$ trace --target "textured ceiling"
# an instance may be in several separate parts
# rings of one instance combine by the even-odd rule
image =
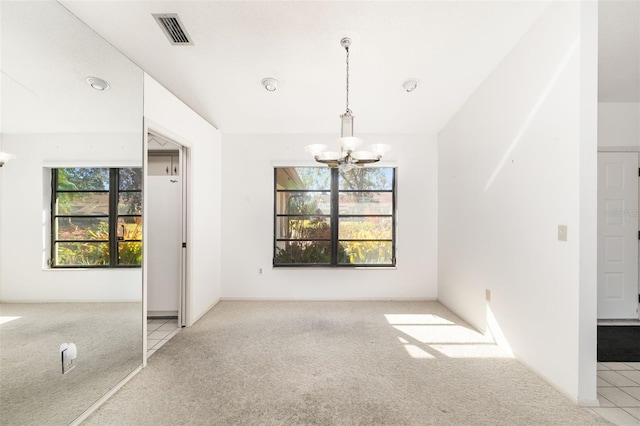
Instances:
[[[546,2],[496,1],[425,1],[411,2],[389,1],[232,1],[60,1],[71,11],[206,119],[225,133],[339,133],[339,116],[345,109],[345,53],[338,41],[344,36],[352,37],[350,107],[355,112],[355,133],[433,133],[439,131],[491,71],[519,40],[547,7]],[[153,18],[152,13],[178,13],[193,41],[194,46],[171,46]],[[277,92],[267,93],[259,83],[266,77],[276,78],[280,83]],[[405,93],[400,85],[408,78],[417,78],[420,83],[415,92]]]
[[[545,10],[548,4],[543,1],[322,1],[91,1],[65,0],[59,2],[224,133],[339,133],[339,115],[345,110],[345,53],[338,43],[342,36],[352,37],[350,106],[355,115],[355,133],[437,133]],[[89,36],[77,37],[77,23],[71,21],[54,29],[62,39],[50,40],[53,20],[46,15],[46,2],[8,2],[3,1],[3,10],[13,3],[20,3],[34,8],[31,18],[3,26],[3,101],[16,93],[15,99],[31,100],[27,115],[17,102],[4,109],[3,116],[32,117],[12,130],[34,131],[35,121],[50,129],[70,127],[71,115],[59,111],[74,110],[73,127],[96,131],[113,128],[113,117],[126,121],[126,112],[112,107],[108,97],[130,93],[132,104],[139,95],[135,80],[118,78],[120,68],[132,76],[131,65],[112,54],[105,56],[100,38]],[[640,102],[640,0],[600,2],[599,99],[606,102]],[[171,46],[151,14],[177,12],[194,41],[194,46]],[[90,74],[109,78],[113,88],[98,99],[95,93],[85,90],[81,100],[67,95]],[[274,77],[281,83],[275,93],[266,92],[259,83],[264,77]],[[403,92],[401,83],[408,78],[417,78],[420,86],[412,93]],[[51,70],[44,79],[29,70]],[[42,120],[34,120],[41,110]],[[140,125],[136,120],[126,127]]]
[[[51,133],[72,131],[78,133],[140,133],[140,121],[143,74],[137,67],[79,20],[55,2],[2,1],[2,47],[1,52],[2,132],[7,133]],[[108,78],[112,86],[109,91],[98,92],[90,88],[85,79],[95,73],[99,73]]]

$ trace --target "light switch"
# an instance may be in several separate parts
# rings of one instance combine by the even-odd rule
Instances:
[[[567,241],[567,225],[558,225],[558,240],[561,241]]]

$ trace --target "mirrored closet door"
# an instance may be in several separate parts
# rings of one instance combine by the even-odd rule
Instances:
[[[13,155],[0,169],[0,425],[69,425],[143,363],[142,254],[143,72],[56,1],[1,1],[0,5],[1,91],[0,152]]]

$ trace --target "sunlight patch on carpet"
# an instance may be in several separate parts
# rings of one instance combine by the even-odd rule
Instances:
[[[0,316],[0,324],[4,324],[14,320],[20,319],[22,317],[18,316]]]
[[[427,352],[423,349],[415,345],[411,344],[405,339],[399,336],[398,339],[403,346],[407,352],[412,358],[419,359],[434,359],[435,357]]]
[[[435,343],[493,343],[489,338],[475,331],[465,327],[457,325],[402,325],[393,327],[404,334],[419,342],[428,344]]]
[[[463,345],[430,345],[431,348],[450,358],[514,358],[511,354],[503,350],[494,344],[475,344],[467,345],[461,344]]]
[[[385,314],[386,321],[396,330],[401,333],[398,337],[399,342],[404,348],[409,356],[416,359],[436,359],[438,354],[451,358],[513,358],[511,351],[496,344],[494,339],[496,334],[504,338],[495,318],[491,314],[488,320],[490,326],[488,332],[483,334],[474,329],[467,326],[457,324],[440,316],[431,314]]]
[[[435,325],[454,324],[453,322],[445,319],[437,315],[431,314],[384,314],[385,317],[389,324],[394,325]]]

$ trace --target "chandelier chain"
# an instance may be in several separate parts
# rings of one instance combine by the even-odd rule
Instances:
[[[349,108],[349,46],[345,47],[346,53],[346,113],[351,113],[350,109]]]

